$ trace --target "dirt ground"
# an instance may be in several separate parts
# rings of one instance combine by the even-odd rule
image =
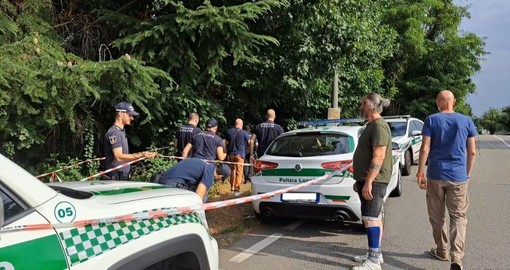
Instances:
[[[243,235],[249,232],[252,228],[256,227],[259,223],[255,218],[252,205],[251,203],[239,204],[241,205],[230,206],[208,211],[206,213],[208,223],[211,235],[217,240],[220,247],[224,247],[231,243]],[[218,194],[208,199],[208,202],[221,201],[234,198],[233,193],[230,189],[230,185],[228,181],[216,183]],[[239,197],[245,197],[251,195],[251,187],[250,183],[242,185],[241,189],[242,195]]]

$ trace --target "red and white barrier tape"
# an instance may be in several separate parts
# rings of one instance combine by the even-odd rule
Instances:
[[[99,161],[105,159],[104,157],[100,157],[102,158],[98,158],[90,159],[76,163],[71,165],[65,166],[57,170],[50,172],[42,174],[35,176],[36,178],[40,178],[48,175],[52,175],[53,178],[56,173],[70,168],[81,165],[85,163],[96,161]]]
[[[146,159],[146,157],[142,157],[120,165],[104,171],[102,171],[94,175],[89,176],[80,180],[81,181],[85,181],[90,180],[101,175],[117,170],[121,168],[132,164],[140,161]]]
[[[208,160],[202,159],[205,161],[211,163],[220,163],[224,164],[233,165],[241,164],[244,166],[253,166],[253,164],[249,163],[232,162],[219,160]],[[178,156],[172,156],[162,155],[160,154],[157,156],[161,157],[173,159],[182,159],[180,160],[188,159]]]
[[[17,231],[40,230],[58,228],[77,227],[81,227],[89,225],[108,223],[117,223],[115,222],[151,219],[189,213],[199,210],[206,210],[204,211],[250,202],[261,199],[267,199],[274,196],[289,192],[295,191],[302,188],[333,177],[340,174],[352,165],[352,163],[335,171],[307,182],[296,185],[286,188],[258,195],[253,195],[246,197],[227,200],[226,201],[214,202],[189,206],[164,209],[133,214],[129,214],[118,216],[96,219],[84,220],[66,223],[46,224],[38,224],[11,226],[5,227],[0,229],[0,233]]]

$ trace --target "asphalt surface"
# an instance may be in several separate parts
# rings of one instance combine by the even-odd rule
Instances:
[[[365,253],[367,245],[366,237],[357,225],[329,221],[282,219],[272,224],[263,224],[250,232],[243,238],[220,251],[220,269],[348,269],[357,264],[351,261],[352,256]],[[478,137],[478,150],[476,163],[470,182],[469,192],[470,196],[470,207],[468,211],[468,226],[464,264],[464,269],[510,269],[510,250],[509,246],[510,230],[510,136],[499,136],[483,135]],[[384,236],[382,245],[385,263],[381,265],[383,269],[449,269],[449,262],[442,262],[432,258],[428,253],[429,249],[434,246],[427,214],[425,200],[425,192],[418,188],[415,177],[416,166],[413,166],[413,174],[403,178],[403,196],[396,198],[389,198],[385,206],[386,220]]]

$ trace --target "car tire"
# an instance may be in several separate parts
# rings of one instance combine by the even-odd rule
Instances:
[[[390,194],[390,197],[400,197],[402,194],[403,187],[401,173],[399,170],[398,174],[399,173],[397,180],[397,184],[395,188],[394,188]]]
[[[254,212],[256,220],[263,224],[268,224],[272,223],[273,219],[269,217],[267,217],[263,215],[260,213]]]
[[[404,152],[404,157],[405,163],[402,168],[402,174],[403,176],[407,176],[411,174],[411,171],[412,161],[413,163],[410,150],[406,150],[405,154]]]

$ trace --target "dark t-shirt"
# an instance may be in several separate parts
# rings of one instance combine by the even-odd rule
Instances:
[[[227,153],[230,155],[239,155],[243,158],[245,157],[246,153],[246,147],[247,143],[249,146],[250,134],[246,131],[235,127],[228,130],[226,135],[226,139],[228,142]]]
[[[128,142],[126,137],[125,130],[117,126],[113,125],[106,133],[104,137],[105,166],[105,170],[124,164],[121,162],[116,162],[113,153],[113,149],[121,147],[123,154],[128,154],[129,152]],[[123,172],[128,173],[130,170],[130,165],[118,169],[119,172]]]
[[[188,143],[191,143],[193,137],[197,134],[201,132],[200,128],[190,124],[187,124],[182,126],[177,130],[176,134],[177,142],[177,146],[178,154],[180,155],[185,147]]]
[[[214,181],[214,176],[215,164],[206,162],[202,160],[193,158],[189,158],[181,161],[166,171],[161,177],[159,181],[162,184],[168,184],[172,182],[187,184],[192,186],[196,186],[201,182],[209,189]]]
[[[223,142],[221,138],[217,136],[214,132],[207,130],[199,133],[193,137],[191,143],[193,147],[192,149],[192,153],[191,157],[194,158],[209,160],[216,160],[217,147],[223,147]]]
[[[367,124],[365,129],[359,138],[358,145],[355,150],[353,158],[353,162],[354,174],[353,178],[357,181],[365,181],[368,173],[373,155],[373,146],[386,146],[386,153],[380,170],[375,181],[382,183],[389,183],[392,172],[392,164],[393,160],[392,156],[391,135],[389,126],[384,119],[380,118]]]
[[[282,127],[272,121],[268,120],[264,122],[257,125],[254,130],[254,133],[258,142],[258,146],[257,151],[258,157],[261,157],[269,145],[273,140],[284,132]]]

